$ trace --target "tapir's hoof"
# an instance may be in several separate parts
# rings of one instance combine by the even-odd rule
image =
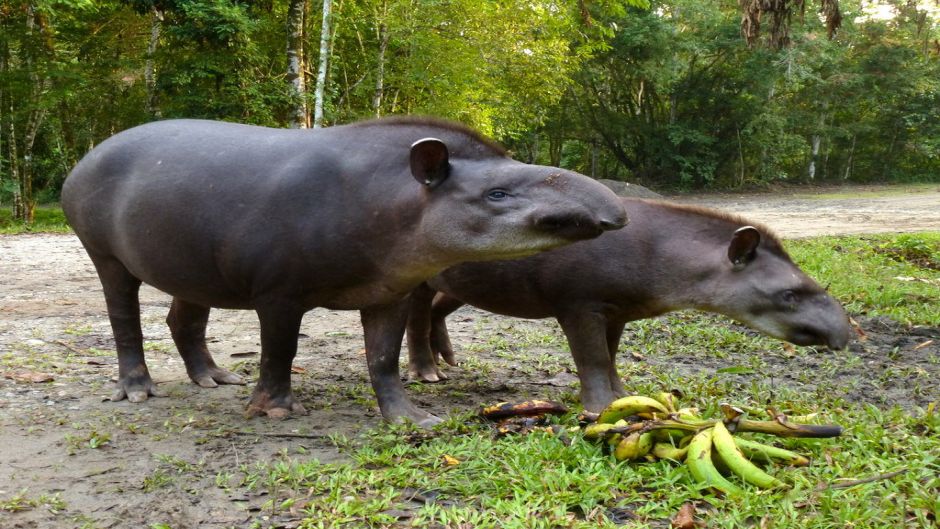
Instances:
[[[409,366],[409,380],[430,383],[435,383],[450,378],[436,366],[424,367],[419,367]]]
[[[292,415],[307,415],[308,413],[303,406],[289,395],[285,398],[276,399],[272,399],[264,395],[255,394],[252,398],[246,411],[246,416],[249,417],[267,416],[269,418],[279,420],[284,419]]]
[[[452,366],[458,366],[455,355],[454,351],[450,349],[442,349],[435,354],[440,357],[443,361]]]
[[[212,388],[216,387],[220,384],[245,385],[246,383],[241,377],[227,370],[217,367],[212,367],[201,373],[191,376],[191,378],[195,383],[204,388]]]
[[[145,381],[136,383],[120,382],[110,398],[111,401],[116,402],[126,399],[132,403],[138,403],[146,401],[150,396],[157,397],[164,397],[166,394],[159,390],[154,382],[149,379]]]
[[[400,423],[411,422],[422,428],[430,428],[437,424],[443,422],[443,419],[410,405],[408,408],[402,410],[398,413],[383,414],[388,422]]]

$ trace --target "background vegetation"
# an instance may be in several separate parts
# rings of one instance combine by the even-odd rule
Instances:
[[[873,3],[854,0],[757,2],[726,0],[608,0],[499,2],[484,0],[326,0],[152,0],[0,0],[0,206],[15,203],[14,216],[29,219],[36,203],[55,201],[66,173],[88,149],[117,131],[154,119],[183,117],[221,119],[275,126],[331,125],[387,114],[432,114],[465,122],[510,145],[518,159],[573,168],[591,176],[634,181],[659,189],[743,186],[788,181],[850,182],[940,180],[940,10],[935,1],[891,0]],[[742,34],[742,13],[761,4],[776,5],[779,12],[764,13],[762,37],[749,44]],[[833,5],[840,9],[841,27],[828,39]]]

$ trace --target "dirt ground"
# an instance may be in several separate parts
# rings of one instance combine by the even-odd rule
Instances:
[[[217,484],[218,476],[287,454],[336,461],[343,457],[327,436],[340,433],[351,437],[380,420],[369,386],[358,314],[317,309],[305,317],[295,367],[294,390],[310,415],[278,422],[241,416],[252,386],[227,386],[203,390],[188,381],[164,323],[170,300],[166,295],[145,286],[140,296],[149,369],[169,397],[153,399],[141,404],[106,402],[117,370],[112,338],[98,281],[91,264],[74,235],[0,236],[0,525],[3,529],[76,527],[145,528],[158,521],[177,529],[200,527],[246,527],[263,516],[264,493],[229,492]],[[847,233],[940,230],[940,186],[910,194],[883,193],[877,189],[857,197],[821,199],[795,195],[751,195],[680,197],[680,201],[722,208],[768,224],[784,237]],[[570,373],[507,364],[508,369],[477,377],[455,369],[452,379],[429,391],[414,385],[408,390],[417,403],[437,414],[490,402],[574,391],[576,377]],[[940,378],[940,367],[924,359],[940,355],[940,328],[905,328],[888,320],[860,320],[870,340],[851,346],[864,362],[846,370],[845,375],[867,378],[914,366]],[[259,347],[257,323],[253,312],[216,310],[209,321],[210,347],[219,363],[251,378],[256,375]],[[457,348],[464,351],[475,339],[506,323],[504,319],[466,308],[451,318],[451,332]],[[876,390],[858,385],[849,396],[882,405],[910,397],[903,377]],[[516,328],[558,334],[554,321],[516,322]],[[733,355],[704,365],[688,365],[689,370],[714,369],[741,361]],[[538,351],[570,366],[567,353],[556,347]],[[920,395],[913,402],[924,406],[927,397]],[[47,379],[41,382],[24,380],[31,376]]]

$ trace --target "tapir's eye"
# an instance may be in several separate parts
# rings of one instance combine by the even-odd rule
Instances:
[[[794,291],[790,290],[785,290],[781,295],[781,300],[786,304],[790,305],[798,303],[799,297]]]
[[[487,194],[487,198],[494,201],[500,201],[505,199],[509,197],[509,195],[506,191],[499,189],[492,189]]]

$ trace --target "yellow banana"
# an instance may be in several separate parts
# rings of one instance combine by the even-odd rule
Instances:
[[[719,457],[731,472],[739,476],[745,481],[761,488],[766,489],[785,485],[780,481],[766,473],[748,460],[736,445],[734,438],[721,421],[717,421],[713,427],[712,440]]]
[[[677,399],[675,395],[671,392],[660,392],[653,398],[665,406],[664,407],[669,411],[668,412],[672,413],[677,411]]]
[[[770,463],[776,461],[784,463],[791,466],[806,466],[810,464],[810,460],[803,456],[794,452],[784,449],[752,441],[738,437],[734,437],[734,441],[736,445],[748,459],[763,462]]]
[[[742,494],[743,490],[736,486],[721,475],[713,463],[711,457],[713,442],[713,429],[709,428],[702,431],[695,435],[688,447],[686,462],[690,472],[695,480],[700,483],[705,484],[728,495],[737,495]]]
[[[649,432],[633,432],[622,438],[615,448],[614,453],[615,457],[619,460],[634,460],[639,459],[649,453],[653,445],[653,435]]]
[[[594,423],[586,426],[583,431],[584,438],[591,439],[598,439],[606,436],[607,432],[612,429],[618,427],[614,424],[606,423]]]
[[[688,450],[688,446],[681,448],[679,448],[668,442],[658,442],[653,445],[652,452],[658,459],[669,459],[682,462],[686,458]]]
[[[664,415],[669,411],[659,402],[649,397],[635,395],[621,398],[614,401],[607,408],[601,412],[597,422],[604,423],[614,423],[627,417],[644,413],[660,413]]]

